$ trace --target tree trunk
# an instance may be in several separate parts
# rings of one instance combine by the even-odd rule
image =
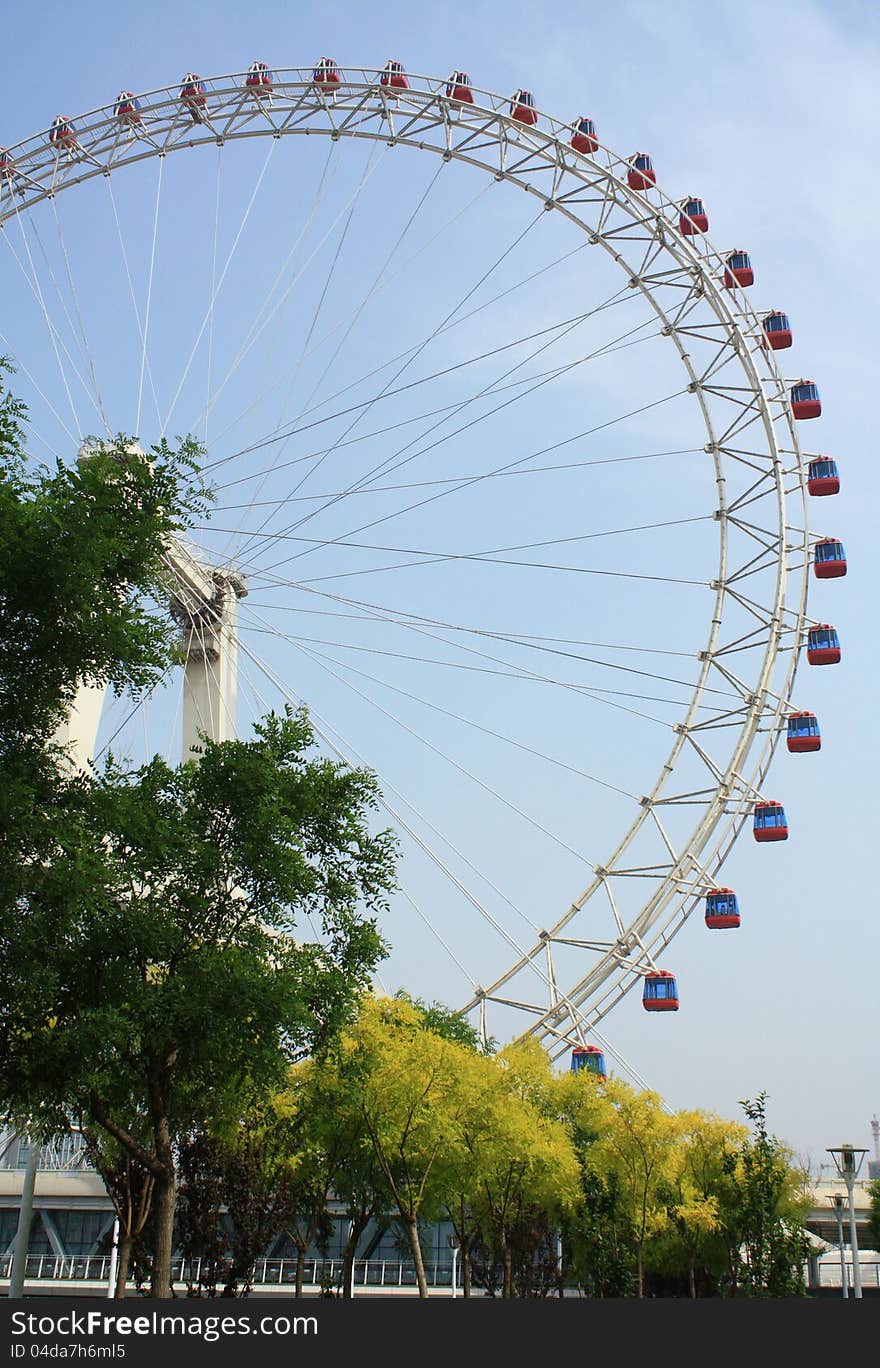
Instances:
[[[472,1289],[472,1264],[470,1247],[470,1243],[467,1237],[462,1237],[460,1241],[461,1266],[462,1270],[462,1293],[463,1297],[470,1297]]]
[[[173,1232],[176,1198],[176,1176],[172,1160],[161,1177],[156,1178],[154,1197],[156,1220],[155,1244],[150,1296],[154,1298],[170,1298],[173,1294],[171,1284],[171,1265],[173,1249]]]
[[[123,1299],[125,1295],[133,1243],[133,1237],[131,1231],[125,1230],[120,1232],[117,1255],[118,1260],[114,1293],[114,1299]]]
[[[306,1251],[306,1247],[301,1244],[297,1244],[297,1249],[295,1279],[295,1296],[298,1298],[303,1296],[304,1272]]]
[[[643,1250],[642,1243],[638,1242],[636,1250],[637,1254],[637,1298],[644,1298]]]
[[[513,1282],[512,1253],[505,1238],[502,1249],[503,1255],[503,1281],[502,1296],[506,1299],[513,1299]]]
[[[697,1295],[696,1289],[695,1268],[693,1260],[691,1260],[689,1264],[689,1277],[690,1295],[692,1299],[696,1299]]]
[[[364,1213],[355,1218],[350,1218],[350,1231],[343,1255],[343,1279],[342,1296],[349,1299],[352,1294],[351,1290],[353,1282],[353,1268],[358,1243],[371,1218],[371,1213]]]
[[[407,1215],[404,1219],[414,1262],[420,1298],[428,1298],[427,1284],[418,1229],[418,1223],[415,1217]]]

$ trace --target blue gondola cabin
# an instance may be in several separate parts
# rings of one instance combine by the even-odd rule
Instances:
[[[669,971],[660,970],[646,975],[643,990],[643,1008],[648,1011],[677,1011],[679,1007],[679,998],[676,979]]]
[[[792,347],[792,331],[789,317],[786,313],[779,311],[773,311],[764,317],[762,323],[763,341],[766,346],[773,350],[786,349]]]
[[[838,466],[833,459],[826,457],[819,457],[809,460],[807,486],[809,495],[816,497],[836,495],[840,488],[840,480]]]
[[[828,538],[818,541],[814,548],[813,570],[816,578],[823,579],[841,577],[847,574],[847,560],[842,542],[832,538]]]
[[[816,752],[821,748],[821,734],[817,717],[814,713],[807,711],[801,711],[790,715],[788,721],[786,742],[788,751],[796,754]]]
[[[739,928],[741,920],[736,894],[730,888],[717,888],[709,891],[706,896],[705,907],[705,925],[711,929]]]
[[[826,624],[819,624],[808,629],[807,642],[807,658],[809,664],[817,666],[840,663],[842,653],[838,633],[832,625]]]
[[[570,1068],[573,1073],[583,1070],[603,1080],[607,1079],[607,1071],[603,1052],[596,1046],[587,1045],[572,1047]]]
[[[775,801],[771,801],[757,804],[754,809],[753,826],[754,839],[760,843],[782,841],[788,839],[788,825],[786,815],[782,804]]]

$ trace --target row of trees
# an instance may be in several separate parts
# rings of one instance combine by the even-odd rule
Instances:
[[[413,1263],[421,1296],[429,1295],[422,1243],[436,1221],[450,1222],[458,1246],[464,1296],[475,1286],[501,1298],[553,1295],[569,1284],[592,1296],[697,1295],[783,1296],[802,1292],[807,1240],[803,1226],[804,1180],[785,1151],[767,1132],[763,1096],[745,1105],[751,1128],[701,1112],[667,1113],[657,1095],[582,1072],[559,1074],[534,1040],[488,1054],[454,1015],[408,1000],[367,996],[356,1020],[330,1049],[291,1068],[284,1086],[232,1128],[212,1131],[202,1126],[182,1139],[177,1245],[197,1274],[191,1293],[229,1296],[247,1292],[255,1260],[283,1235],[297,1250],[296,1294],[300,1294],[308,1248],[326,1249],[331,1235],[330,1203],[343,1212],[349,1233],[340,1287],[347,1296],[357,1246],[370,1222],[395,1226]],[[150,1267],[150,1226],[133,1229],[130,1165],[122,1176],[106,1148],[95,1153],[116,1199],[125,1252],[135,1243],[136,1263]]]
[[[118,1212],[122,1233],[120,1288],[130,1260],[148,1262],[150,1295],[171,1296],[171,1252],[199,1253],[208,1289],[246,1290],[254,1259],[278,1232],[286,1232],[301,1255],[328,1239],[328,1199],[342,1201],[350,1219],[349,1261],[368,1222],[394,1215],[408,1243],[423,1295],[427,1292],[420,1237],[425,1222],[446,1216],[459,1239],[466,1290],[475,1278],[508,1297],[557,1287],[556,1231],[563,1232],[564,1275],[598,1296],[644,1291],[648,1277],[689,1280],[690,1288],[778,1293],[796,1286],[801,1258],[792,1170],[764,1127],[763,1100],[749,1106],[756,1136],[699,1113],[668,1117],[655,1096],[554,1072],[537,1046],[485,1053],[464,1023],[442,1009],[368,996],[366,988],[385,950],[375,922],[394,886],[395,841],[375,823],[375,777],[317,756],[306,715],[268,716],[248,740],[204,744],[200,756],[173,767],[158,757],[133,770],[108,757],[95,772],[78,772],[56,737],[80,684],[107,684],[136,698],[156,685],[177,658],[176,636],[163,611],[165,546],[206,509],[195,445],[155,447],[149,460],[132,455],[123,437],[84,464],[31,471],[22,457],[24,412],[7,389],[0,396],[0,1091],[13,1121],[45,1139],[78,1123]],[[304,922],[320,932],[297,940]]]

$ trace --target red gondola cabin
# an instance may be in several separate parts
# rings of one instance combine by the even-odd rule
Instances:
[[[736,286],[745,287],[751,286],[754,282],[754,271],[748,253],[741,250],[736,250],[727,256],[724,277],[724,286],[729,290],[733,290]]]
[[[273,74],[270,70],[267,63],[260,61],[254,61],[249,68],[245,83],[247,88],[259,97],[271,96],[273,84]]]
[[[656,184],[656,173],[653,168],[652,159],[647,153],[636,153],[629,160],[629,169],[627,173],[627,181],[630,188],[637,191],[645,191]]]
[[[200,76],[194,73],[187,73],[182,80],[180,91],[180,99],[195,120],[199,120],[207,106],[207,101],[205,87]]]
[[[676,978],[668,971],[660,970],[646,974],[643,991],[643,1008],[648,1011],[677,1011],[679,1007],[679,999]]]
[[[380,86],[396,90],[405,90],[409,88],[409,83],[402,62],[389,59],[380,75]]]
[[[572,1048],[570,1068],[573,1073],[583,1070],[603,1080],[607,1079],[607,1073],[604,1054],[598,1047],[588,1045],[584,1046],[576,1046]]]
[[[840,540],[832,538],[826,538],[816,543],[814,550],[813,568],[815,577],[821,579],[841,577],[847,574],[847,562],[844,547]]]
[[[456,102],[473,104],[474,99],[471,80],[468,73],[457,71],[452,73],[446,88],[446,98]]]
[[[65,116],[59,115],[53,121],[49,133],[49,142],[57,150],[71,151],[78,146],[75,128],[70,119]]]
[[[788,825],[786,815],[781,803],[774,801],[757,804],[754,809],[753,832],[755,840],[761,843],[781,841],[788,839]]]
[[[802,420],[818,418],[821,414],[821,401],[817,385],[812,380],[801,380],[792,387],[790,396],[792,412],[795,418]]]
[[[817,717],[814,713],[807,711],[801,711],[790,715],[788,720],[786,741],[788,752],[797,753],[811,753],[821,749],[821,734]]]
[[[586,155],[594,153],[599,146],[595,125],[592,119],[585,116],[577,120],[573,125],[573,133],[569,143],[575,151]]]
[[[120,91],[114,106],[114,116],[122,123],[129,126],[135,126],[140,124],[142,120],[140,110],[140,104],[132,92],[128,91]]]
[[[529,126],[537,124],[538,114],[532,92],[522,89],[516,92],[511,100],[509,114],[515,120]]]
[[[339,70],[334,59],[327,57],[322,57],[314,68],[312,79],[313,84],[333,86],[340,84],[341,79]]]
[[[0,147],[0,179],[11,181],[15,174],[15,170],[14,159],[8,151],[4,148]]]
[[[706,895],[705,912],[705,925],[711,929],[739,928],[741,920],[736,894],[729,888],[711,889]]]
[[[762,321],[763,341],[766,346],[773,350],[786,349],[792,347],[792,332],[789,318],[786,313],[779,311],[773,311],[765,316]]]
[[[840,663],[842,652],[839,637],[835,628],[828,624],[819,624],[808,629],[807,644],[807,659],[809,664],[817,666],[835,664]]]
[[[689,236],[708,232],[708,218],[703,201],[696,197],[692,197],[683,202],[680,214],[679,227],[681,234]]]
[[[816,497],[836,495],[839,491],[840,485],[839,471],[836,463],[833,459],[825,457],[818,457],[809,461],[807,486],[809,495]]]

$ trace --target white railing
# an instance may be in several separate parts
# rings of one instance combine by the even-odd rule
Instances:
[[[27,1260],[25,1279],[39,1282],[107,1284],[110,1267],[109,1255],[54,1256],[30,1254]],[[354,1287],[385,1287],[390,1289],[416,1286],[415,1268],[402,1260],[357,1260],[354,1266]],[[258,1259],[253,1272],[252,1286],[259,1288],[278,1286],[292,1287],[296,1282],[296,1258],[267,1258]],[[339,1287],[345,1273],[342,1259],[306,1259],[303,1271],[303,1285],[310,1288]],[[175,1285],[198,1284],[202,1261],[177,1258],[172,1261],[172,1277]],[[427,1282],[430,1287],[451,1287],[452,1273],[451,1263],[434,1263],[425,1264]],[[10,1278],[12,1255],[0,1256],[0,1282]]]

